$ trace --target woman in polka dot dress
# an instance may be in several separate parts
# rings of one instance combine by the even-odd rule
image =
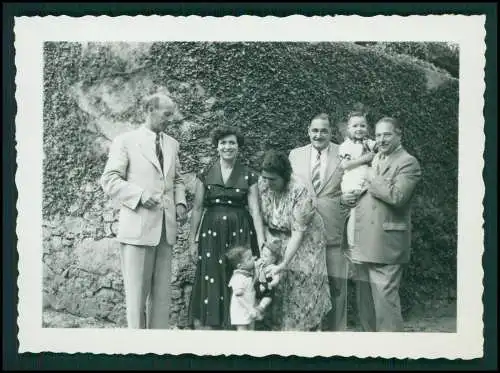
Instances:
[[[251,247],[253,255],[259,256],[259,248],[264,240],[264,231],[259,206],[257,188],[258,175],[240,162],[237,151],[243,144],[243,138],[236,128],[223,126],[214,130],[212,134],[212,144],[217,147],[219,158],[207,171],[199,175],[200,181],[196,187],[195,198],[192,212],[190,238],[191,254],[197,263],[195,280],[189,306],[189,321],[195,328],[214,329],[232,329],[229,313],[231,290],[228,285],[231,274],[231,269],[225,258],[227,251],[235,245],[247,245]]]

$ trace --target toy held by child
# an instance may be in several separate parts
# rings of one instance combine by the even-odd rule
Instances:
[[[341,186],[342,194],[354,193],[357,197],[367,190],[367,182],[366,178],[370,168],[370,164],[377,150],[375,141],[368,138],[368,125],[365,112],[360,108],[350,113],[347,124],[346,137],[345,141],[339,146],[339,156],[341,159],[341,166],[344,170]],[[351,209],[347,227],[347,239],[349,247],[346,254],[350,260],[355,262],[354,233],[356,207]]]
[[[232,288],[232,295],[230,305],[230,314],[231,324],[235,326],[237,330],[251,330],[253,327],[253,323],[257,316],[257,312],[255,308],[256,298],[256,294],[254,286],[255,278],[255,260],[249,247],[241,246],[234,246],[226,255],[227,259],[234,269],[230,280],[228,286]]]
[[[273,241],[264,243],[261,250],[261,256],[255,263],[255,282],[256,298],[258,302],[256,309],[257,313],[256,320],[262,320],[264,316],[263,314],[271,302],[274,294],[274,289],[280,279],[280,275],[268,276],[266,273],[266,267],[272,264],[276,264],[280,260],[281,254],[281,243],[278,239]]]

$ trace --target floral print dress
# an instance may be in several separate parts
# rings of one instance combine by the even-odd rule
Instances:
[[[292,231],[304,231],[303,239],[293,258],[285,271],[277,287],[271,304],[270,327],[274,330],[306,331],[313,330],[319,327],[323,318],[332,306],[330,298],[326,261],[326,239],[323,221],[314,206],[306,188],[291,180],[282,192],[276,192],[269,189],[263,180],[259,179],[258,183],[262,216],[266,231],[266,240],[280,239],[282,243],[281,254],[284,255]]]

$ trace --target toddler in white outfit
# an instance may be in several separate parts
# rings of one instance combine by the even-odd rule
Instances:
[[[254,286],[255,270],[255,258],[252,254],[251,249],[244,246],[235,246],[226,255],[230,264],[234,268],[232,276],[229,282],[228,286],[232,288],[232,295],[230,305],[230,314],[231,324],[235,326],[237,330],[253,330],[254,322],[257,316],[257,312],[255,308],[256,304],[256,294]]]
[[[349,115],[347,126],[347,135],[345,140],[339,147],[339,155],[344,172],[341,184],[342,193],[356,193],[358,196],[366,191],[366,177],[376,149],[376,142],[368,137],[368,125],[365,115],[361,112],[355,111]],[[346,254],[351,261],[355,261],[354,233],[355,231],[355,219],[356,207],[351,209],[347,227],[347,239],[349,247]]]

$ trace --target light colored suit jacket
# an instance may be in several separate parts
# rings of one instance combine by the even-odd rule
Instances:
[[[186,205],[185,188],[182,176],[178,154],[179,144],[175,139],[163,133],[161,145],[163,151],[164,165],[162,170],[155,149],[155,133],[146,128],[142,127],[120,135],[115,138],[110,148],[108,160],[101,178],[101,185],[106,194],[121,203],[117,240],[123,243],[138,245],[156,246],[161,239],[163,217],[165,217],[166,238],[169,245],[174,245],[176,241],[177,226],[176,219],[176,205],[180,203]],[[149,209],[143,207],[140,201],[142,193],[146,190],[162,201],[156,207]]]
[[[421,177],[421,169],[418,161],[401,147],[389,155],[384,162],[380,164],[380,153],[373,158],[373,166],[375,175],[367,190],[361,197],[356,208],[354,243],[359,250],[359,256],[353,257],[353,259],[366,262],[389,264],[401,264],[406,263],[410,260],[411,228],[411,202],[415,188]]]
[[[312,144],[294,149],[290,152],[289,157],[293,170],[293,177],[306,186],[324,222],[327,236],[327,245],[332,246],[340,246],[342,240],[344,224],[349,210],[340,203],[341,191],[340,187],[343,173],[339,166],[340,160],[338,156],[339,146],[331,142],[329,145],[329,149],[325,174],[318,191],[315,190],[312,184],[311,153]]]

